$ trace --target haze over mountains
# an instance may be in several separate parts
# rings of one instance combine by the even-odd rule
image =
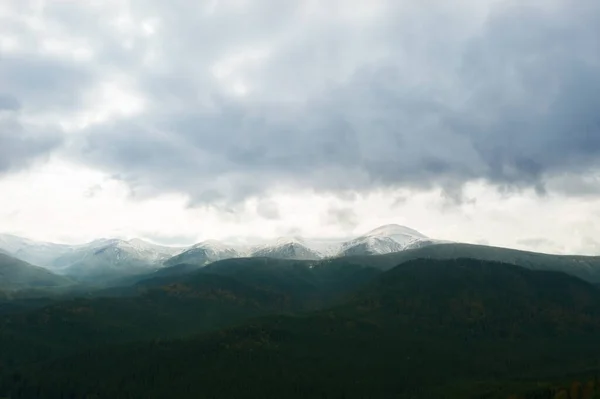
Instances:
[[[331,266],[340,259],[362,267],[367,266],[385,270],[404,262],[419,258],[436,259],[449,259],[466,258],[507,263],[535,270],[561,271],[594,283],[600,283],[600,257],[551,255],[487,246],[456,243],[432,239],[410,228],[393,224],[379,227],[353,239],[327,242],[296,237],[283,237],[267,244],[243,247],[214,240],[207,240],[186,248],[162,246],[141,240],[101,239],[83,245],[68,245],[39,242],[11,235],[0,235],[0,249],[4,256],[0,258],[1,287],[13,289],[38,289],[44,287],[74,287],[80,284],[105,287],[126,285],[138,281],[160,277],[183,275],[219,262],[239,258],[266,258],[297,261],[306,266]]]
[[[100,239],[83,245],[68,245],[34,241],[12,235],[0,235],[0,249],[14,257],[62,275],[69,276],[79,280],[102,280],[138,274],[180,264],[191,264],[199,267],[222,259],[245,257],[263,257],[298,260],[317,260],[334,256],[369,255],[390,253],[442,242],[438,240],[433,240],[412,229],[397,225],[386,225],[373,230],[351,240],[327,243],[295,237],[283,237],[267,244],[243,247],[231,245],[214,240],[208,240],[194,245],[188,248],[161,246],[138,239],[127,240],[115,239]]]

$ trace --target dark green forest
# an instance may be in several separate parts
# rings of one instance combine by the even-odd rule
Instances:
[[[418,259],[404,262],[386,271],[350,260],[329,265],[270,259],[235,259],[188,272],[160,275],[103,293],[20,306],[15,302],[0,317],[0,395],[9,398],[494,398],[600,398],[598,381],[600,366],[600,291],[592,284],[560,272],[532,270],[504,263],[461,258],[450,260]]]

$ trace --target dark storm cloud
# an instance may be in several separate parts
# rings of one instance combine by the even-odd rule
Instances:
[[[458,115],[454,123],[469,139],[487,164],[487,172],[484,176],[496,182],[535,184],[546,174],[584,170],[591,166],[596,166],[600,149],[600,117],[597,110],[600,105],[600,41],[600,3],[588,1],[552,12],[531,8],[513,8],[504,10],[489,21],[482,37],[472,43],[466,53],[462,72],[466,90],[471,96],[463,113]]]
[[[600,3],[596,1],[559,1],[549,4],[507,1],[495,6],[480,25],[469,4],[441,2],[418,6],[410,2],[389,2],[375,21],[346,22],[337,11],[326,17],[302,15],[301,2],[262,1],[251,3],[244,9],[217,7],[211,14],[202,9],[206,4],[146,2],[143,10],[133,3],[134,14],[160,17],[157,34],[149,38],[133,37],[130,50],[120,45],[125,39],[103,19],[92,22],[90,9],[52,5],[47,14],[95,44],[100,69],[126,71],[147,101],[143,115],[92,126],[81,132],[75,156],[128,182],[137,193],[150,195],[166,191],[188,192],[192,204],[239,200],[264,193],[269,187],[305,188],[347,194],[384,187],[442,188],[446,196],[456,202],[464,201],[460,188],[467,182],[483,178],[507,192],[529,186],[544,194],[546,180],[555,176],[597,169],[600,156]],[[49,101],[43,93],[58,93],[58,103],[66,103],[88,85],[92,73],[58,62],[27,85],[25,79],[45,64],[37,60],[20,69],[8,66],[18,86],[11,91],[21,103]],[[250,86],[250,94],[237,99],[226,86],[238,78]],[[212,74],[217,61],[225,64],[226,76],[222,82]],[[153,51],[161,60],[156,66],[142,62]],[[239,68],[227,56],[248,57]],[[42,97],[32,92],[28,87],[41,87]],[[60,96],[62,86],[71,95]]]

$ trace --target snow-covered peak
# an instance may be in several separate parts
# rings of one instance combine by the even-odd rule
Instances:
[[[17,236],[10,234],[0,234],[0,247],[6,251],[11,253],[15,253],[21,250],[35,247],[39,247],[47,249],[50,248],[58,248],[69,247],[66,245],[47,242],[42,242],[36,241],[26,238]]]
[[[381,254],[400,251],[423,245],[432,242],[426,236],[413,229],[407,227],[394,224],[391,224],[382,226],[370,231],[365,234],[354,239],[346,242],[342,245],[338,254],[343,256],[346,255],[358,255]]]
[[[196,244],[184,251],[172,257],[164,262],[164,266],[173,266],[185,263],[199,266],[203,266],[209,263],[219,260],[238,257],[239,253],[234,248],[216,240],[207,240]]]
[[[118,244],[123,241],[119,239],[110,238],[112,239],[104,238],[100,238],[102,239],[97,239],[86,244],[83,244],[75,246],[76,249],[87,249],[100,248],[112,245],[118,245]]]
[[[408,227],[395,224],[387,224],[389,225],[384,225],[370,231],[363,235],[366,237],[388,237],[393,239],[397,237],[400,238],[409,237],[425,239],[428,237],[417,231]]]
[[[295,236],[293,237],[281,237],[277,238],[273,244],[270,245],[279,246],[287,245],[291,244],[306,245],[306,244],[304,239],[300,237]]]
[[[158,246],[138,238],[135,238],[128,241],[129,244],[135,247],[145,248],[149,248],[156,247]]]
[[[283,259],[310,260],[322,259],[322,255],[317,251],[309,247],[302,238],[296,237],[280,237],[270,244],[265,245],[254,248],[249,255],[255,257],[266,257]]]
[[[261,244],[249,246],[242,251],[250,255],[259,251],[268,250],[272,250],[278,248],[296,245],[297,246],[308,246],[303,238],[295,236],[290,237],[279,237],[275,239],[270,240]]]
[[[127,240],[127,244],[139,250],[150,251],[154,251],[159,253],[168,254],[174,255],[182,252],[187,249],[184,247],[173,247],[156,244],[141,239],[135,238],[128,241]]]
[[[188,249],[208,249],[216,251],[224,251],[229,250],[232,248],[231,247],[218,240],[214,240],[210,239],[211,240],[206,240],[201,242],[194,245],[190,248]]]

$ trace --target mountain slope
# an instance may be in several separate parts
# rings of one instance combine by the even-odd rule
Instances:
[[[125,276],[139,274],[160,268],[165,260],[177,253],[181,249],[159,246],[136,239],[128,241],[113,239],[109,240],[99,240],[82,246],[54,260],[52,265],[64,274],[82,281],[99,281],[115,279]]]
[[[0,364],[18,364],[35,363],[80,350],[92,348],[102,344],[131,342],[137,340],[145,340],[173,338],[200,332],[214,330],[253,317],[292,310],[287,294],[263,289],[223,276],[205,274],[184,279],[136,287],[135,291],[119,297],[77,298],[54,303],[39,309],[0,316],[0,341],[4,344],[0,356]]]
[[[275,243],[257,248],[253,250],[250,256],[255,257],[265,257],[281,259],[300,260],[317,260],[322,258],[321,254],[314,250],[309,248],[303,240],[299,238],[280,238]]]
[[[401,263],[420,258],[427,259],[446,259],[469,258],[485,261],[491,261],[507,263],[535,270],[558,271],[573,275],[590,282],[595,283],[600,282],[600,257],[567,255],[553,255],[496,247],[467,244],[444,243],[383,255],[371,260],[363,257],[358,257],[353,260],[359,263],[370,263],[375,267],[387,270]]]
[[[600,328],[600,292],[591,285],[562,273],[533,271],[507,264],[459,259],[450,261],[418,260],[409,262],[381,275],[375,282],[356,293],[345,304],[328,310],[295,316],[273,316],[215,333],[172,342],[142,343],[87,351],[76,356],[24,369],[19,375],[4,379],[0,389],[12,397],[83,397],[94,393],[97,398],[141,397],[218,398],[260,397],[265,398],[306,398],[310,397],[343,398],[508,398],[512,389],[540,388],[545,381],[583,372],[597,366],[596,358],[600,355],[597,339]]]
[[[0,289],[11,290],[17,289],[36,288],[65,286],[73,283],[72,281],[65,277],[57,275],[43,268],[35,266],[0,252]]]
[[[213,240],[208,240],[197,244],[179,254],[172,257],[165,261],[164,265],[168,267],[180,264],[196,265],[200,267],[212,262],[224,259],[240,257],[236,250],[217,241]]]
[[[398,252],[379,255],[368,255],[337,257],[311,261],[303,260],[295,260],[294,262],[316,270],[337,270],[341,268],[350,267],[358,269],[365,268],[373,268],[386,271],[400,264],[417,259],[431,259],[450,260],[460,258],[470,258],[479,260],[501,262],[535,270],[559,271],[576,276],[586,281],[600,284],[600,257],[560,255],[552,255],[495,247],[466,244],[443,243],[429,245],[419,248],[403,250]],[[163,276],[176,275],[183,275],[194,272],[198,267],[184,264],[162,269],[158,272],[138,276],[134,281]],[[229,263],[225,261],[209,265],[209,269],[216,273],[220,267],[228,267]],[[240,258],[239,262],[245,262],[244,258]]]
[[[380,274],[376,269],[355,268],[351,266],[335,269],[312,270],[305,262],[265,258],[246,258],[221,261],[183,276],[161,274],[162,269],[149,278],[129,287],[96,292],[87,297],[64,300],[31,312],[0,318],[0,342],[11,342],[10,349],[0,353],[0,363],[46,360],[58,353],[67,353],[75,349],[89,348],[101,343],[115,343],[143,339],[170,338],[230,325],[255,316],[313,309],[327,305]],[[21,304],[17,301],[10,306],[18,308]]]
[[[72,250],[72,246],[45,242],[36,241],[8,234],[0,234],[0,249],[17,258],[35,265],[44,266],[49,266],[54,259]]]

